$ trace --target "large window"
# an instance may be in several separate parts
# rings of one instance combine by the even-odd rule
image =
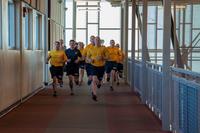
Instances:
[[[13,49],[16,48],[15,39],[16,41],[15,32],[16,34],[15,29],[15,5],[13,1],[9,0],[8,5],[8,42],[9,48]]]
[[[41,34],[42,36],[41,31],[41,27],[42,29],[41,24],[41,15],[37,14],[36,13],[35,20],[35,48],[36,50],[40,50],[42,48],[41,43]]]
[[[109,45],[109,43],[110,39],[114,39],[117,43],[120,43],[120,7],[112,7],[110,3],[105,1],[100,3],[99,2],[95,2],[89,1],[88,2],[84,1],[77,1],[76,6],[77,4],[76,13],[76,24],[76,41],[81,41],[86,44],[87,43],[89,43],[89,39],[91,35],[95,35],[95,36],[99,35],[101,39],[105,41],[104,45]],[[68,41],[73,38],[72,37],[72,22],[74,13],[73,12],[73,2],[69,1],[66,1],[66,6],[68,10],[66,12],[66,28],[65,33],[66,37],[65,40],[67,43],[66,45],[68,46]]]
[[[31,16],[32,12],[32,11],[27,9],[26,12],[25,19],[24,17],[25,21],[25,28],[24,26],[25,30],[25,44],[24,45],[25,49],[31,49],[31,39],[32,31],[31,27],[32,21],[31,22],[32,19],[31,18],[32,14]]]

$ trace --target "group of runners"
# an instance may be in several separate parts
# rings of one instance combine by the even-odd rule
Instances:
[[[69,79],[69,86],[71,91],[71,95],[74,95],[74,91],[73,88],[74,84],[79,85],[83,84],[84,71],[86,70],[87,75],[88,79],[87,84],[91,89],[92,99],[97,102],[97,88],[101,87],[103,80],[110,83],[110,90],[113,91],[114,81],[119,85],[119,78],[122,78],[123,66],[124,55],[120,48],[119,49],[119,44],[115,44],[115,40],[110,40],[110,46],[106,47],[103,45],[101,40],[99,36],[93,36],[93,34],[90,38],[90,43],[84,48],[83,42],[77,42],[74,40],[70,40],[69,43],[70,48],[66,49],[63,44],[63,40],[57,41],[55,43],[55,48],[49,52],[47,60],[47,64],[50,60],[51,67],[50,65],[50,71],[53,81],[52,85],[53,87],[53,96],[57,96],[56,87],[58,82],[62,88],[63,84],[63,73],[65,72]]]

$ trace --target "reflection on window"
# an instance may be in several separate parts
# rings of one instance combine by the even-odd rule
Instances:
[[[15,48],[15,6],[13,1],[9,1],[8,4],[8,33],[9,45],[8,43],[9,47],[10,48]]]
[[[36,14],[35,19],[35,49],[38,50],[42,47],[39,46],[41,45],[40,42],[41,37],[39,36],[41,36],[40,27],[40,17],[42,17],[38,15],[40,14]]]
[[[29,48],[30,44],[30,39],[29,35],[30,31],[29,29],[30,25],[29,26],[30,21],[29,23],[30,16],[28,12],[27,11],[25,18],[25,49],[29,49],[30,47]]]

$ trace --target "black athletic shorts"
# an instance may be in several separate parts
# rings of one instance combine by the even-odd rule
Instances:
[[[79,76],[79,64],[74,63],[70,63],[66,65],[65,64],[65,68],[67,76],[69,75],[78,76]]]
[[[97,76],[98,80],[102,81],[105,70],[105,67],[104,66],[100,67],[92,66],[92,74],[93,76]]]
[[[62,80],[63,74],[63,66],[59,66],[57,67],[55,66],[51,66],[50,69],[51,76],[52,78],[55,77],[59,79],[60,80]]]
[[[106,72],[107,73],[109,73],[113,70],[117,70],[117,63],[114,61],[107,61],[105,66]]]

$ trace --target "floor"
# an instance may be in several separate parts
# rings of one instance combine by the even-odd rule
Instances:
[[[63,88],[58,88],[58,95],[56,98],[52,96],[52,90],[50,86],[43,90],[2,118],[0,120],[0,133],[66,133],[168,133],[161,130],[161,123],[155,117],[148,109],[145,105],[141,104],[139,99],[137,95],[126,85],[121,83],[119,86],[115,86],[113,93],[109,89],[109,84],[104,84],[98,91],[98,102],[93,101],[91,98],[90,90],[85,83],[81,86],[75,86],[75,95],[71,97],[70,93],[69,88],[66,83]]]

